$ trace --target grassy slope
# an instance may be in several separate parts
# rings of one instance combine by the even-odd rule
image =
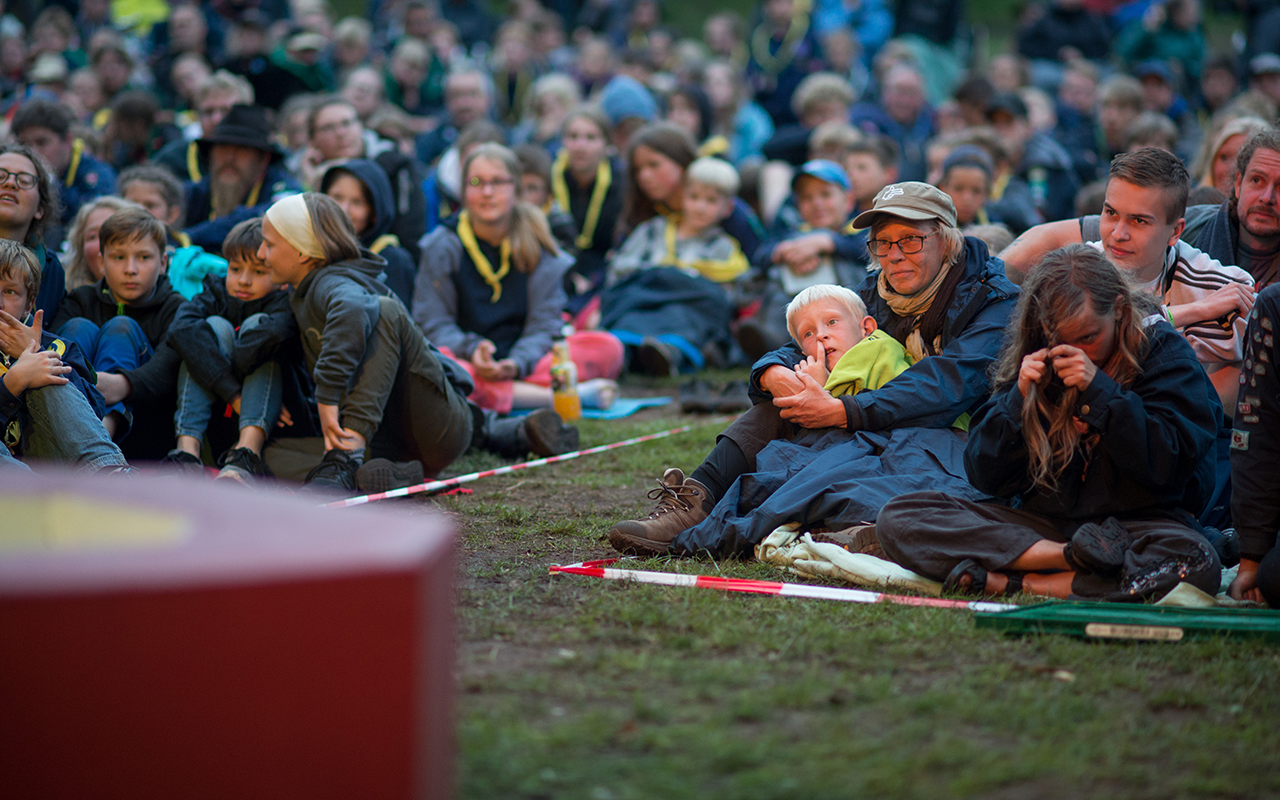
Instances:
[[[1225,641],[1168,645],[1093,644],[1057,637],[1009,638],[973,628],[972,613],[784,599],[548,576],[547,565],[610,556],[604,535],[612,521],[650,508],[643,494],[665,465],[694,466],[713,444],[715,428],[703,427],[692,433],[517,475],[474,483],[475,494],[438,500],[462,526],[459,601],[459,687],[460,795],[466,797],[614,798],[887,796],[904,797],[1255,797],[1280,795],[1280,777],[1273,769],[1280,742],[1275,726],[1280,649]],[[681,425],[675,412],[661,409],[626,422],[583,424],[586,446]],[[658,560],[639,567],[778,579],[783,573],[759,564]],[[459,466],[460,472],[490,464],[477,458]]]

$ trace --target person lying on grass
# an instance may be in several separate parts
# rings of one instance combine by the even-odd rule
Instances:
[[[704,525],[712,526],[734,544],[737,551],[746,551],[778,526],[790,522],[829,528],[849,527],[864,520],[866,510],[856,498],[858,490],[846,481],[879,481],[882,485],[898,486],[901,479],[922,481],[917,486],[939,486],[962,496],[977,497],[960,476],[932,475],[930,450],[940,450],[932,436],[904,433],[898,438],[869,434],[851,434],[840,427],[810,431],[769,443],[757,458],[757,469],[736,479],[719,503],[715,502]],[[793,368],[797,378],[805,387],[837,397],[880,388],[910,368],[912,361],[904,346],[879,328],[858,294],[844,287],[822,284],[803,289],[786,308],[787,327],[805,357]],[[706,501],[710,496],[696,480],[685,478],[679,469],[667,469],[660,488],[651,494],[661,501],[651,517],[672,516],[675,520],[690,513],[683,505]],[[644,520],[619,523],[610,532],[611,545],[623,552],[646,555],[667,552],[668,544],[653,539]]]
[[[1053,597],[1135,601],[1161,596],[1183,581],[1216,595],[1222,566],[1194,520],[1214,485],[1215,438],[1222,414],[1217,393],[1186,340],[1174,330],[1151,297],[1130,285],[1105,256],[1086,245],[1072,245],[1049,254],[1027,277],[990,399],[973,417],[964,463],[971,484],[997,499],[979,504],[931,490],[898,497],[885,505],[876,521],[876,535],[885,554],[907,568],[945,583],[943,588],[968,594],[1011,595],[1020,591]]]

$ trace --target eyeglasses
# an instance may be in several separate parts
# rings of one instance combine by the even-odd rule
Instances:
[[[34,174],[25,172],[15,172],[0,168],[0,186],[7,183],[12,176],[19,188],[27,190],[35,188],[38,182],[38,176]]]
[[[513,185],[515,181],[511,178],[506,178],[482,179],[478,177],[473,177],[467,182],[470,187],[483,191],[487,189],[497,190],[501,188]]]
[[[897,240],[868,239],[867,244],[868,249],[875,257],[886,257],[895,244],[903,255],[909,255],[922,252],[925,240],[935,234],[927,234],[925,235],[910,235]]]
[[[356,126],[359,121],[355,118],[350,118],[345,120],[320,126],[316,128],[316,133],[325,135],[334,133],[340,130],[345,130]]]

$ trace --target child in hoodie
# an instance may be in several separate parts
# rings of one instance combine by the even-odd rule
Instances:
[[[385,172],[378,163],[364,159],[352,159],[326,170],[320,182],[320,191],[334,199],[352,221],[361,246],[382,257],[387,263],[382,281],[407,307],[411,306],[417,269],[409,253],[390,231],[395,221],[396,206],[391,184]]]
[[[381,491],[418,482],[446,467],[472,444],[501,450],[499,438],[508,436],[512,445],[549,455],[552,443],[560,453],[577,445],[577,430],[561,427],[558,415],[548,409],[500,429],[466,399],[474,387],[466,373],[427,342],[405,308],[378,279],[387,262],[359,245],[351,221],[334,200],[323,194],[308,193],[279,200],[265,213],[259,257],[270,266],[273,281],[294,287],[290,304],[302,336],[304,357],[314,379],[324,448],[323,458],[306,477],[307,484],[341,490]],[[381,456],[365,462],[366,453]]]
[[[103,422],[129,459],[160,460],[174,445],[170,421],[174,412],[179,356],[167,343],[170,324],[184,298],[172,289],[165,275],[167,227],[143,208],[128,208],[115,213],[103,223],[99,234],[104,270],[103,279],[68,293],[52,326],[62,337],[76,343],[97,372],[97,386],[108,406]]]
[[[19,458],[24,456],[70,463],[91,471],[128,467],[123,456],[100,423],[104,401],[94,386],[94,373],[76,346],[42,331],[43,310],[32,315],[41,281],[41,266],[34,253],[16,242],[0,239],[0,468],[29,469]]]
[[[233,479],[245,483],[271,474],[261,457],[264,445],[281,412],[286,368],[291,364],[302,365],[297,349],[297,331],[287,293],[271,280],[270,268],[256,256],[262,244],[261,217],[237,223],[223,242],[223,252],[230,262],[226,277],[205,276],[203,291],[179,308],[170,330],[169,343],[182,359],[178,380],[178,408],[175,417],[177,445],[163,461],[203,472],[200,450],[214,405],[230,405],[238,418],[239,441],[218,459],[219,479]],[[297,406],[291,416],[304,413]]]

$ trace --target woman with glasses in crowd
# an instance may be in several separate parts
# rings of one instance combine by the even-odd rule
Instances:
[[[414,295],[414,316],[432,343],[451,356],[474,377],[476,388],[470,399],[478,405],[504,414],[517,408],[548,407],[552,342],[565,326],[563,311],[567,302],[562,279],[573,260],[559,251],[542,211],[520,199],[520,165],[512,150],[497,144],[481,144],[469,154],[464,164],[462,210],[431,232],[422,242],[422,259]],[[601,331],[581,331],[568,336],[570,351],[581,381],[616,379],[622,367],[623,347],[614,336]],[[584,385],[586,395],[607,384]]]

